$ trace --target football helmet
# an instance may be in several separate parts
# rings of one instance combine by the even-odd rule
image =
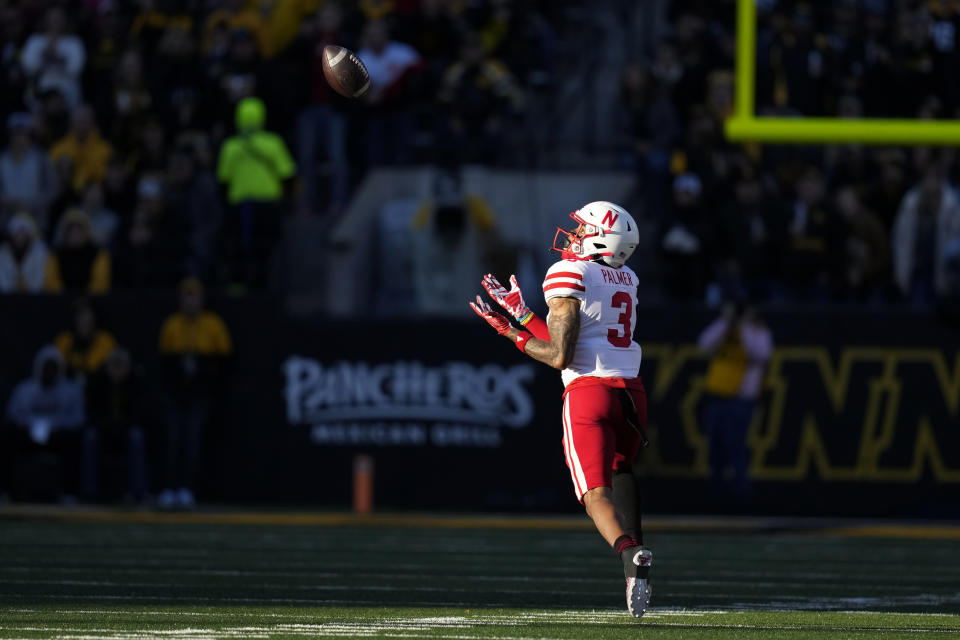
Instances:
[[[564,259],[599,261],[613,268],[621,267],[634,251],[639,243],[639,235],[636,223],[630,214],[623,208],[613,203],[605,201],[596,201],[585,205],[569,215],[578,223],[578,227],[571,231],[558,227],[553,244],[553,249],[560,252]]]

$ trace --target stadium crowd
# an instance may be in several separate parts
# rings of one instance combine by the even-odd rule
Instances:
[[[229,331],[217,314],[203,309],[204,287],[241,292],[271,286],[271,259],[284,215],[331,215],[342,211],[354,185],[373,164],[500,162],[508,132],[524,102],[524,87],[543,83],[555,34],[549,18],[558,3],[518,3],[510,1],[384,0],[161,0],[0,1],[0,216],[0,293],[63,294],[75,301],[72,327],[37,352],[33,370],[9,391],[1,434],[0,497],[100,497],[103,459],[124,458],[129,475],[124,484],[128,500],[143,501],[152,477],[160,507],[192,507],[205,431],[215,412],[233,349]],[[95,319],[96,296],[119,290],[171,292],[178,285],[182,309],[165,320],[157,341],[161,369],[145,384],[140,354],[131,354]],[[324,45],[336,43],[357,50],[374,79],[366,99],[349,103],[329,89],[320,67]]]
[[[670,297],[717,302],[725,298],[770,302],[849,301],[872,304],[907,303],[921,308],[960,297],[960,201],[957,194],[960,165],[952,149],[845,146],[781,146],[731,145],[723,139],[723,120],[733,112],[733,2],[672,2],[668,26],[646,58],[627,67],[622,75],[621,96],[631,143],[624,160],[642,176],[646,209],[660,224],[659,249],[664,290]],[[760,115],[841,117],[956,118],[960,113],[957,90],[959,5],[953,2],[897,0],[841,0],[829,3],[770,0],[758,2],[756,109]]]
[[[509,0],[275,0],[271,2],[175,0],[87,0],[81,3],[7,2],[2,4],[0,107],[7,124],[0,159],[0,291],[102,293],[115,288],[171,287],[183,276],[260,290],[270,282],[269,264],[283,217],[293,211],[323,215],[342,211],[357,180],[373,165],[429,162],[445,166],[511,161],[510,133],[531,89],[550,80],[562,3],[528,3]],[[902,300],[925,305],[960,291],[960,208],[955,190],[958,166],[953,153],[926,149],[728,145],[721,125],[732,109],[733,3],[687,1],[670,2],[665,30],[648,39],[649,55],[624,69],[620,96],[629,146],[622,155],[643,185],[643,208],[661,227],[658,263],[662,288],[671,297],[711,301],[732,295],[760,300]],[[958,109],[956,29],[960,19],[955,2],[897,0],[844,0],[830,4],[767,0],[759,4],[757,110],[767,115],[955,117]],[[325,84],[320,63],[323,46],[334,42],[356,49],[373,76],[371,95],[351,108]]]
[[[515,1],[285,0],[258,2],[240,0],[86,0],[79,2],[0,2],[0,112],[6,125],[0,160],[0,224],[6,237],[0,255],[0,291],[101,293],[111,289],[171,286],[187,274],[218,284],[234,282],[253,289],[264,286],[263,266],[277,237],[280,217],[290,210],[321,215],[342,210],[352,187],[369,167],[379,163],[500,161],[505,134],[524,99],[524,85],[543,81],[555,32],[548,18],[554,3],[542,3],[544,11]],[[322,47],[334,42],[357,50],[373,75],[372,91],[361,103],[346,104],[325,82],[321,67]],[[251,138],[270,130],[280,135],[267,144]]]
[[[271,259],[284,215],[334,216],[344,210],[352,190],[369,168],[381,164],[515,164],[516,130],[531,93],[559,79],[554,68],[563,2],[504,0],[85,0],[74,2],[0,0],[0,273],[0,292],[95,296],[119,289],[179,291],[181,308],[165,322],[157,343],[163,366],[160,504],[191,506],[204,425],[213,414],[234,346],[220,317],[203,309],[204,289],[259,290],[271,286]],[[657,227],[655,271],[667,298],[709,302],[843,302],[925,306],[960,299],[960,164],[951,149],[730,145],[721,133],[733,101],[733,1],[670,1],[666,26],[646,43],[647,55],[623,69],[619,91],[625,145],[614,153],[637,177],[642,196],[633,211]],[[957,30],[960,4],[934,0],[840,0],[830,3],[759,0],[757,108],[761,114],[861,117],[956,118],[959,114]],[[100,326],[88,301],[75,304],[72,329],[39,350],[33,373],[14,389],[6,405],[0,495],[13,484],[17,457],[36,450],[66,457],[76,492],[97,497],[101,452],[120,450],[129,462],[128,493],[137,501],[147,492],[143,379],[138,360]],[[437,237],[413,244],[409,261],[422,304],[412,314],[442,311],[442,283],[461,312],[457,283],[475,278],[473,253],[452,250],[454,238],[468,238],[474,254],[496,244],[497,217],[471,194],[463,194],[453,171],[414,218],[418,231],[436,227]],[[323,47],[331,42],[353,48],[371,71],[372,91],[351,107],[326,84],[320,64]],[[381,313],[395,313],[401,303],[392,298],[376,304]],[[451,259],[462,269],[437,269]],[[506,265],[517,256],[495,256]]]

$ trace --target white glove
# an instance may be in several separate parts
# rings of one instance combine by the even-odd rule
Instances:
[[[510,276],[511,289],[509,291],[491,274],[487,274],[482,281],[482,285],[489,295],[515,319],[524,325],[533,314],[524,301],[523,296],[514,274]]]
[[[467,304],[481,317],[489,323],[500,335],[504,335],[510,330],[511,326],[510,321],[504,316],[493,311],[489,305],[478,296],[476,296],[476,303],[471,302]]]

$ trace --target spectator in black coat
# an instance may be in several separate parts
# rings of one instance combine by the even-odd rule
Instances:
[[[496,162],[504,144],[507,120],[522,104],[524,96],[509,69],[499,61],[489,57],[485,52],[478,34],[469,34],[463,39],[459,60],[449,67],[444,76],[439,99],[448,106],[453,159],[463,162]]]
[[[93,468],[91,474],[93,495],[98,495],[101,454],[123,455],[126,459],[128,471],[127,499],[140,503],[146,497],[147,487],[145,419],[142,376],[133,363],[128,351],[118,347],[111,353],[102,369],[88,378],[86,386],[86,401],[88,420],[95,438],[90,463]]]
[[[826,200],[826,188],[820,169],[811,165],[803,170],[796,184],[796,196],[788,228],[788,242],[785,257],[785,268],[787,281],[801,299],[825,300],[834,293],[842,277],[844,254],[844,229],[842,219]]]
[[[713,233],[717,246],[717,258],[721,261],[733,261],[727,270],[735,272],[743,281],[739,284],[750,299],[762,300],[777,296],[775,280],[779,278],[785,231],[783,206],[768,194],[761,176],[752,165],[746,164],[737,170],[733,190],[733,201],[718,212],[718,221]]]
[[[664,262],[664,286],[667,293],[673,298],[694,300],[702,299],[705,286],[705,269],[708,258],[707,238],[705,233],[701,202],[702,184],[699,177],[691,172],[678,175],[674,180],[673,187],[674,206],[672,219],[668,220],[661,238],[661,250]]]

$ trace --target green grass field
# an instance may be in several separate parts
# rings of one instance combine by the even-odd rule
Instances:
[[[673,531],[669,524],[651,527],[647,543],[654,553],[653,607],[640,622],[626,615],[618,560],[580,520],[524,521],[376,520],[371,524],[305,524],[293,517],[289,524],[251,524],[198,517],[115,517],[68,519],[0,515],[0,638],[119,639],[170,638],[337,638],[574,639],[613,638],[915,638],[921,635],[960,638],[960,539],[955,529],[892,539],[877,529],[766,531]]]

